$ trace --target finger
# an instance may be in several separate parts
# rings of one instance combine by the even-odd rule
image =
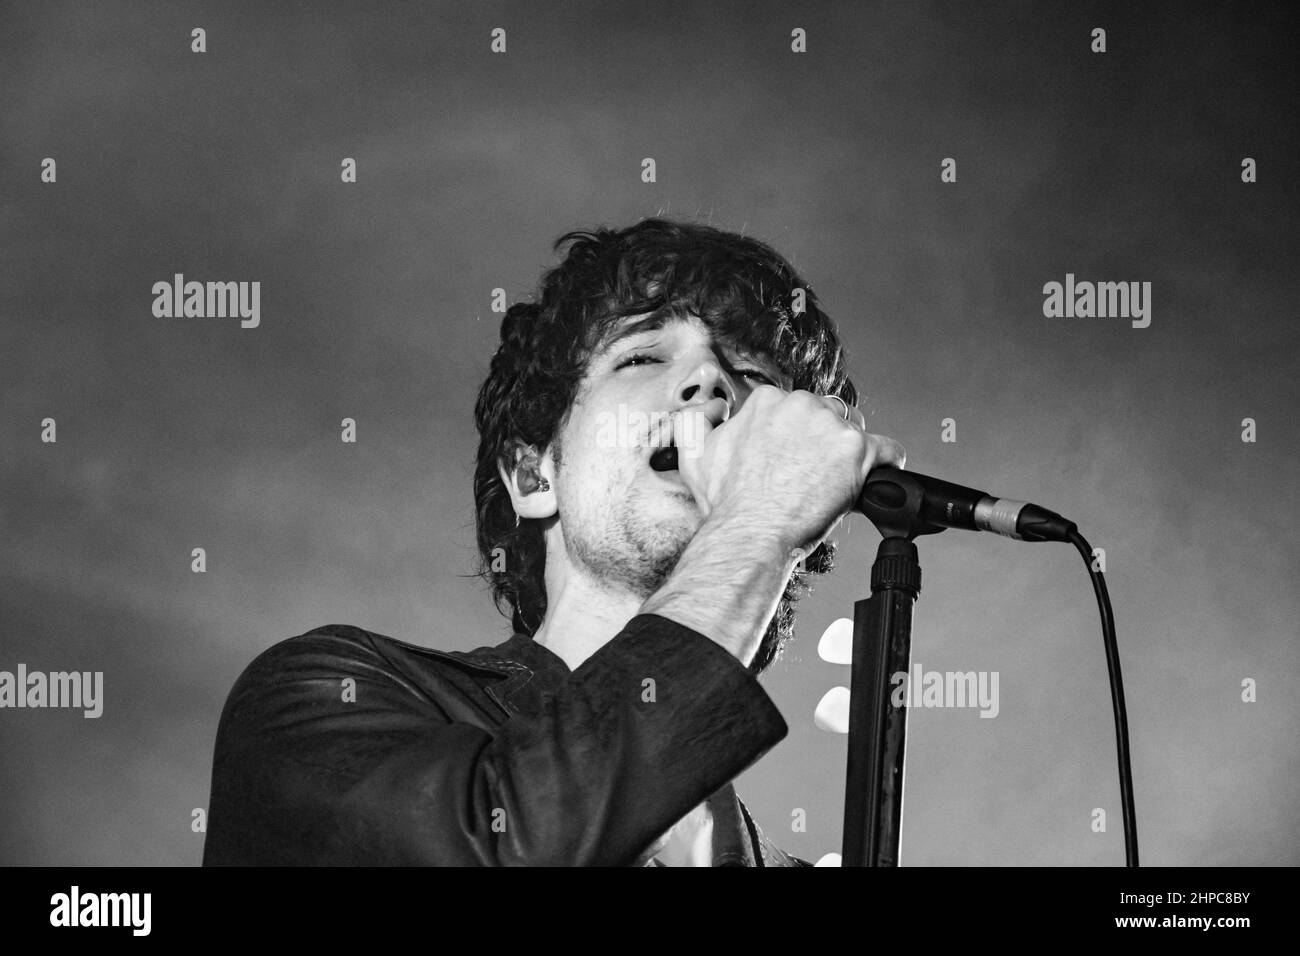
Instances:
[[[886,436],[881,436],[886,443],[881,455],[881,460],[887,462],[898,469],[905,469],[907,457],[906,448],[899,442]]]
[[[691,492],[702,515],[707,518],[711,510],[705,479],[701,472],[700,463],[704,443],[715,427],[709,416],[700,411],[700,405],[673,412],[673,437],[677,450],[678,473],[686,487]]]
[[[673,414],[673,440],[678,449],[679,470],[684,459],[697,460],[703,450],[704,442],[715,427],[726,421],[729,414],[729,408],[721,398],[710,402],[681,409]]]
[[[873,458],[873,462],[870,467],[892,466],[901,469],[905,469],[906,459],[906,451],[903,445],[889,436],[873,434],[868,434],[868,438],[874,449],[874,458],[869,453],[868,458]]]
[[[866,437],[867,441],[866,453],[861,464],[860,476],[863,483],[867,480],[871,472],[878,467],[891,466],[902,468],[905,461],[905,453],[900,444],[887,436],[868,433]]]

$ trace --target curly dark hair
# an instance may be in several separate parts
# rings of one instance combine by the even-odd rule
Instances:
[[[720,342],[770,358],[797,389],[838,396],[853,407],[858,392],[846,373],[844,352],[831,318],[820,309],[812,290],[781,255],[760,241],[700,224],[651,217],[623,230],[602,229],[569,232],[554,243],[557,253],[566,249],[562,263],[543,274],[536,301],[511,306],[502,321],[500,342],[476,401],[475,418],[480,437],[474,479],[479,557],[476,573],[489,583],[499,612],[509,607],[514,630],[533,636],[546,614],[544,537],[537,521],[519,523],[497,465],[512,471],[521,445],[544,449],[559,438],[592,355],[623,317],[662,310],[673,317],[697,316]],[[825,573],[833,567],[834,544],[823,543],[794,571],[750,669],[756,676],[776,659],[793,634],[795,603],[811,586],[807,575]],[[804,290],[800,309],[796,290]]]

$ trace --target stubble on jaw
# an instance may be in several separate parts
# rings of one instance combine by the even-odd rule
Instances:
[[[572,564],[585,570],[597,584],[615,593],[630,593],[644,601],[658,590],[672,573],[693,536],[680,519],[656,522],[649,512],[643,489],[633,485],[624,499],[614,505],[597,533],[584,529],[578,533],[563,532],[564,543]]]

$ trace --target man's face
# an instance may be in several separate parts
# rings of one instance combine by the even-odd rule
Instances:
[[[722,396],[734,416],[757,384],[791,387],[771,359],[744,354],[716,340],[698,318],[650,320],[644,315],[623,319],[592,359],[561,436],[556,488],[559,523],[569,560],[575,568],[615,589],[647,598],[665,581],[704,518],[676,470],[658,471],[651,467],[651,456],[671,442],[670,413]]]

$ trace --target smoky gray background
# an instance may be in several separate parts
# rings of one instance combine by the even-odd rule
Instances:
[[[793,260],[841,326],[871,430],[900,438],[914,469],[1056,508],[1106,551],[1127,695],[1142,858],[1147,865],[1298,863],[1296,447],[1296,167],[1290,19],[1277,7],[1247,5],[634,3],[294,5],[171,3],[4,4],[0,34],[0,347],[0,669],[104,671],[104,716],[88,721],[77,711],[0,710],[0,862],[11,864],[198,864],[203,843],[190,814],[208,802],[214,733],[225,696],[241,669],[268,645],[328,623],[350,623],[409,642],[458,650],[503,641],[510,630],[474,578],[472,404],[499,333],[490,290],[529,296],[562,231],[668,213],[764,238]],[[910,714],[903,863],[1117,865],[1124,860],[1114,735],[1096,603],[1073,548],[952,532],[920,541],[924,577],[912,656],[928,670],[998,670],[1001,714],[914,708]],[[789,851],[813,861],[840,848],[846,739],[814,728],[813,707],[849,670],[818,659],[817,638],[863,594],[879,535],[857,517],[839,531],[840,568],[801,604],[797,642],[763,681],[790,725],[790,736],[736,781],[762,828]],[[261,327],[244,331],[236,319],[154,318],[151,285],[179,271],[188,279],[262,281]],[[1083,280],[1151,281],[1153,320],[1044,318],[1042,286],[1070,272]],[[1108,53],[1089,52],[1092,27],[1108,29]],[[341,418],[357,419],[358,444],[340,442]],[[507,29],[508,53],[489,52],[490,30]],[[1259,183],[1240,182],[1244,156],[1259,161]],[[359,182],[340,183],[342,158],[357,159]],[[940,183],[942,158],[957,159],[958,183]],[[206,28],[208,53],[189,52],[194,26]],[[808,53],[790,52],[792,28],[807,29]],[[57,419],[57,445],[39,441],[44,417]],[[208,573],[190,572],[192,548],[206,548]],[[45,156],[57,159],[57,184],[39,182]],[[641,183],[642,158],[656,159],[658,183]],[[1245,417],[1258,421],[1258,443],[1240,441]],[[1258,703],[1240,701],[1246,677],[1258,681]],[[1094,807],[1107,810],[1106,833],[1091,832]],[[939,440],[950,416],[959,440]]]

